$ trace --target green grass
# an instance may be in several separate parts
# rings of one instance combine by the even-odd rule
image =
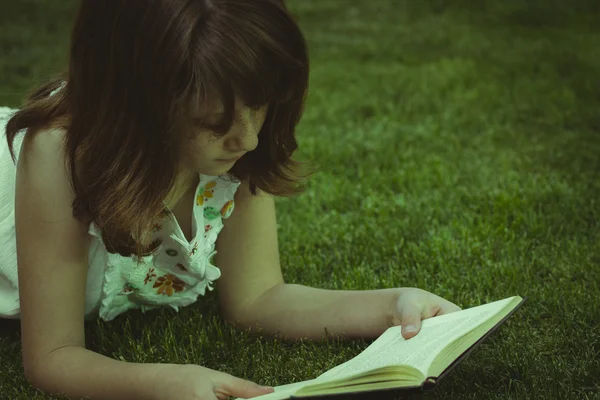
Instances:
[[[332,289],[371,289],[414,285],[442,296],[466,308],[513,295],[529,296],[529,302],[496,333],[440,383],[428,399],[600,399],[600,158],[600,7],[596,1],[548,1],[320,0],[287,0],[308,39],[311,56],[311,90],[305,115],[299,126],[299,159],[317,158],[321,166],[304,195],[293,199],[277,199],[281,260],[285,281]],[[370,341],[334,339],[293,343],[253,336],[227,327],[217,313],[215,291],[178,313],[166,309],[146,314],[130,312],[109,323],[98,320],[86,324],[87,348],[111,357],[138,362],[196,363],[272,386],[312,378],[360,353]],[[73,6],[70,2],[19,0],[0,12],[0,105],[18,107],[26,90],[65,62]],[[5,323],[0,340],[0,392],[5,399],[51,398],[31,389],[22,374],[18,323]]]

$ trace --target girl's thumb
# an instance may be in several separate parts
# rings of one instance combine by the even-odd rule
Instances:
[[[412,304],[407,304],[400,307],[400,315],[399,319],[401,324],[401,333],[404,339],[409,339],[417,335],[420,330],[421,326],[421,311],[416,305]]]
[[[271,393],[275,390],[271,387],[261,386],[251,381],[242,379],[241,378],[233,377],[230,388],[230,395],[241,398],[251,398]]]

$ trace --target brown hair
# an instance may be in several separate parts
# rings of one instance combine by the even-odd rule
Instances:
[[[149,247],[134,238],[144,238],[164,209],[163,201],[172,188],[177,174],[178,150],[187,138],[182,132],[189,131],[191,104],[203,106],[222,101],[225,111],[224,118],[213,130],[215,136],[228,132],[234,120],[235,96],[239,96],[249,105],[269,105],[257,148],[240,159],[229,172],[236,178],[249,181],[252,195],[256,195],[256,187],[275,196],[294,196],[306,190],[296,169],[303,164],[290,158],[298,146],[294,131],[302,115],[308,89],[309,65],[307,45],[299,28],[286,8],[284,0],[154,0],[150,6],[146,0],[83,0],[72,33],[68,71],[32,90],[23,107],[7,122],[6,133],[13,162],[15,158],[12,144],[17,133],[26,127],[31,134],[47,126],[66,130],[65,147],[72,183],[76,196],[72,204],[74,217],[86,223],[95,222],[102,232],[102,238],[108,251],[126,256],[147,254],[155,250],[159,243],[152,243]],[[53,96],[48,95],[64,81],[66,85]],[[302,177],[313,175],[314,170]]]

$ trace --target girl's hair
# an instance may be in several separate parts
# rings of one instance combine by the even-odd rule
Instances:
[[[257,148],[240,159],[229,172],[238,180],[248,179],[252,195],[256,195],[256,187],[272,195],[290,196],[305,192],[305,185],[297,185],[299,181],[313,174],[299,175],[297,169],[303,164],[290,158],[298,147],[294,129],[300,121],[308,91],[309,65],[307,45],[299,28],[286,8],[284,0],[153,0],[150,5],[146,0],[83,0],[72,33],[68,71],[32,90],[23,106],[7,123],[6,134],[12,159],[16,160],[12,144],[18,132],[26,128],[32,134],[44,128],[60,128],[66,131],[65,148],[75,199],[72,205],[74,217],[86,223],[96,222],[108,252],[140,257],[155,250],[161,242],[141,243],[165,209],[163,201],[172,188],[177,174],[179,153],[192,131],[192,110],[222,102],[225,112],[223,120],[216,126],[210,127],[214,136],[224,135],[231,128],[235,113],[235,96],[239,96],[248,106],[269,105]],[[48,95],[64,81],[66,85],[53,96]]]

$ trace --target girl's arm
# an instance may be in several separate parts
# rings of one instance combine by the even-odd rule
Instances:
[[[121,400],[141,399],[148,400],[158,400],[161,393],[156,385],[160,383],[161,377],[166,376],[174,365],[170,364],[148,363],[133,363],[116,360],[78,346],[68,346],[57,350],[47,356],[43,361],[46,365],[43,373],[30,378],[33,386],[40,389],[49,394],[64,395],[70,398],[83,398]]]
[[[327,290],[295,284],[280,284],[269,290],[247,308],[244,317],[232,322],[239,328],[260,328],[263,332],[274,335],[279,332],[289,339],[297,339],[302,338],[317,339],[330,335],[342,335],[349,338],[376,338],[392,325],[394,307],[401,289],[393,288],[374,290]]]
[[[85,349],[84,312],[89,240],[86,226],[72,216],[71,204],[74,198],[70,185],[70,177],[66,169],[62,149],[63,131],[41,131],[35,137],[28,133],[23,142],[17,166],[15,214],[23,369],[26,378],[33,386],[54,394],[60,393],[72,398],[90,397],[96,399],[152,399],[156,397],[152,388],[159,370],[166,367],[155,364],[133,364],[115,360]]]

